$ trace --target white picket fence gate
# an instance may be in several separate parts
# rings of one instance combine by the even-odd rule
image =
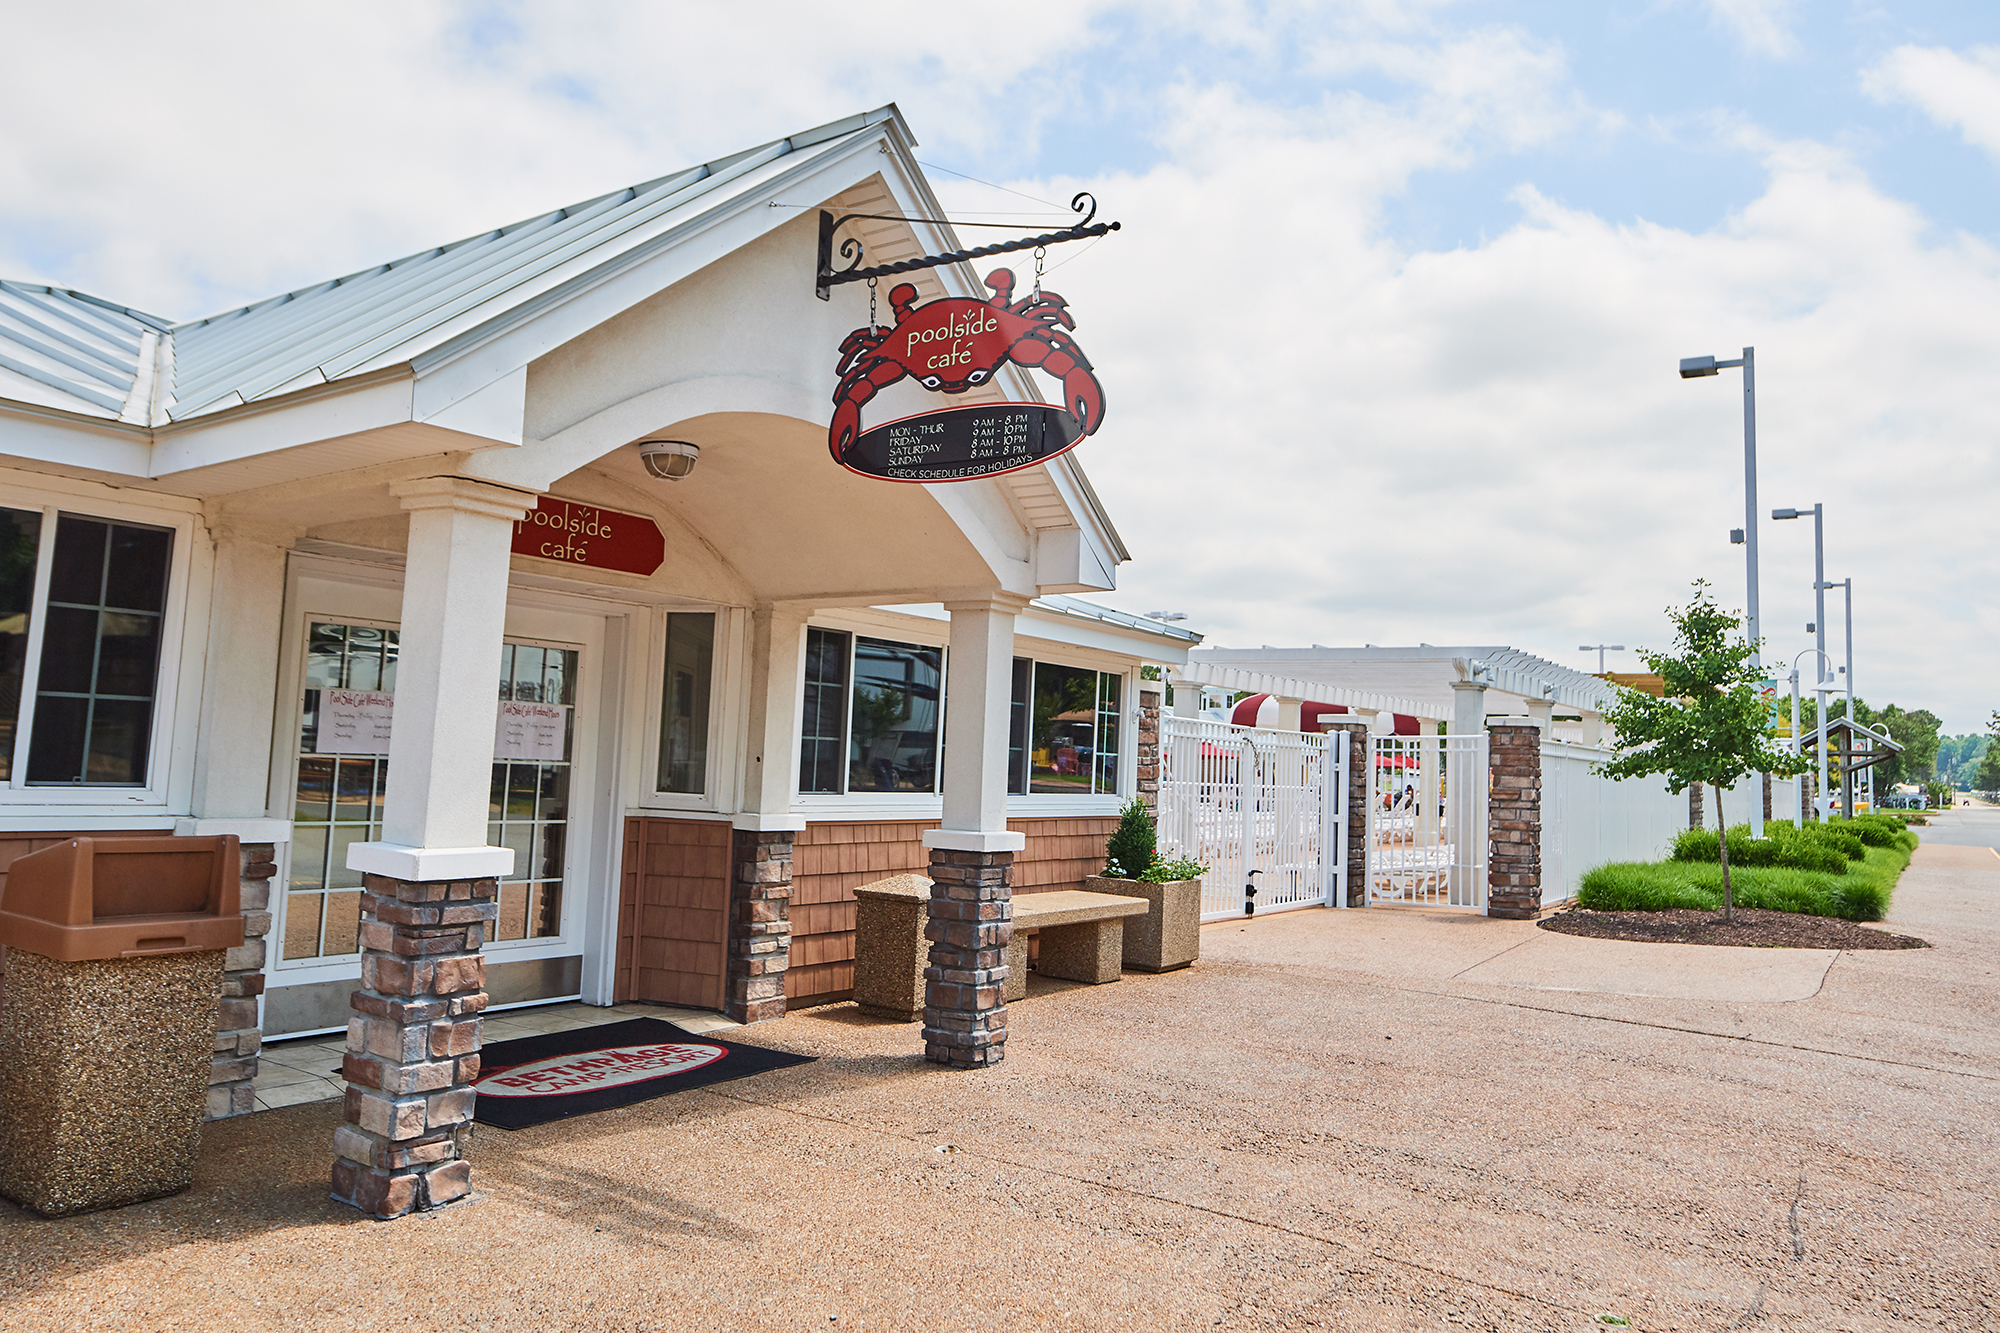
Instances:
[[[1251,728],[1203,719],[1169,716],[1162,719],[1160,788],[1156,815],[1161,856],[1188,856],[1210,867],[1203,879],[1203,921],[1243,915],[1246,883],[1255,881],[1257,911],[1270,912],[1345,902],[1347,738],[1343,732],[1324,735]]]
[[[1485,733],[1467,736],[1370,736],[1367,901],[1483,909],[1486,903],[1488,836],[1488,747]]]
[[[1567,743],[1545,741],[1542,745],[1541,840],[1542,903],[1547,907],[1576,896],[1583,875],[1597,866],[1615,862],[1658,860],[1670,854],[1675,836],[1688,826],[1689,794],[1670,794],[1662,777],[1616,781],[1591,773],[1591,765],[1614,757],[1611,751]],[[1761,800],[1761,778],[1753,776],[1722,792],[1723,808],[1731,824],[1749,822],[1753,799]],[[1774,779],[1772,809],[1775,818],[1792,818],[1797,802],[1796,779]],[[1704,825],[1714,827],[1716,796],[1712,789],[1705,794]]]

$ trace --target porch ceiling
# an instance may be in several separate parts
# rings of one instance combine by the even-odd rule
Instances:
[[[923,486],[869,480],[848,472],[830,461],[825,427],[792,418],[763,414],[717,413],[677,423],[672,434],[702,447],[699,464],[689,477],[672,483],[646,475],[635,450],[618,450],[595,462],[592,467],[655,498],[659,506],[683,520],[749,583],[761,600],[838,600],[898,593],[933,595],[947,589],[989,586],[995,577],[978,550]]]

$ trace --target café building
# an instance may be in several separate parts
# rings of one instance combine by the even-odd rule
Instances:
[[[827,447],[842,340],[871,319],[861,283],[815,294],[819,213],[886,215],[847,224],[875,264],[959,247],[936,201],[893,105],[205,319],[180,322],[62,287],[0,281],[0,863],[71,837],[234,834],[240,840],[247,941],[227,956],[209,1115],[251,1110],[260,1040],[343,1029],[356,1016],[405,1047],[355,1085],[337,1154],[336,1193],[379,1215],[445,1201],[465,1186],[456,1153],[483,1006],[658,1000],[756,1021],[843,997],[852,986],[856,886],[907,870],[928,873],[981,901],[1077,884],[1097,869],[1119,805],[1153,785],[1156,667],[1182,664],[1196,636],[1078,598],[1113,588],[1125,547],[1073,452],[999,475],[929,485],[876,480],[838,465]],[[913,1041],[943,1064],[987,1064],[1004,1049],[997,988],[967,985]],[[405,967],[402,933],[424,903],[463,904],[465,966]],[[920,299],[988,295],[984,269],[953,263],[911,273]],[[1047,379],[1007,364],[963,401],[1040,402]],[[921,412],[938,397],[908,381],[882,389],[864,410],[871,423]],[[991,930],[960,939],[967,970],[991,963]]]

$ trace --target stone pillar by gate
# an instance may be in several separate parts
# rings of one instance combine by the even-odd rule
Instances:
[[[1143,682],[1139,692],[1139,718],[1136,745],[1137,771],[1137,796],[1149,808],[1157,812],[1161,756],[1160,739],[1161,694],[1157,682]]]
[[[1531,719],[1496,719],[1489,727],[1490,784],[1488,798],[1490,842],[1487,905],[1488,916],[1515,919],[1534,919],[1541,909],[1541,728]]]
[[[485,1008],[483,943],[497,917],[497,879],[411,882],[368,873],[361,905],[361,989],[354,993],[343,1073],[348,1082],[343,1118],[335,1139],[334,1197],[376,1217],[390,1218],[452,1202],[470,1192],[470,1169],[461,1151],[471,1123],[479,1064],[481,1014]]]
[[[791,926],[789,919],[795,833],[789,830],[767,831],[736,829],[732,839],[732,867],[724,1012],[730,1019],[747,1024],[779,1018],[785,1014],[785,976],[788,969]]]
[[[1364,722],[1335,722],[1325,723],[1325,734],[1343,733],[1348,737],[1347,789],[1345,795],[1345,817],[1347,828],[1346,894],[1348,907],[1361,907],[1367,905],[1368,825],[1370,793],[1369,728]]]
[[[1704,803],[1703,784],[1697,782],[1690,785],[1688,799],[1688,827],[1692,829],[1701,829],[1704,823]]]

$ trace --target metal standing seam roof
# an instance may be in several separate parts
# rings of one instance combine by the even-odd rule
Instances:
[[[26,391],[38,403],[144,423],[145,393],[137,392],[143,378],[149,391],[157,343],[171,326],[168,321],[81,293],[51,286],[0,280],[0,367],[33,383]]]
[[[758,187],[807,149],[835,150],[839,143],[895,117],[894,107],[884,107],[458,241],[203,319],[174,323],[71,290],[0,281],[0,368],[33,382],[32,401],[90,415],[157,426],[412,360],[578,276],[625,257],[678,224]],[[21,397],[5,376],[0,376],[0,397]]]

